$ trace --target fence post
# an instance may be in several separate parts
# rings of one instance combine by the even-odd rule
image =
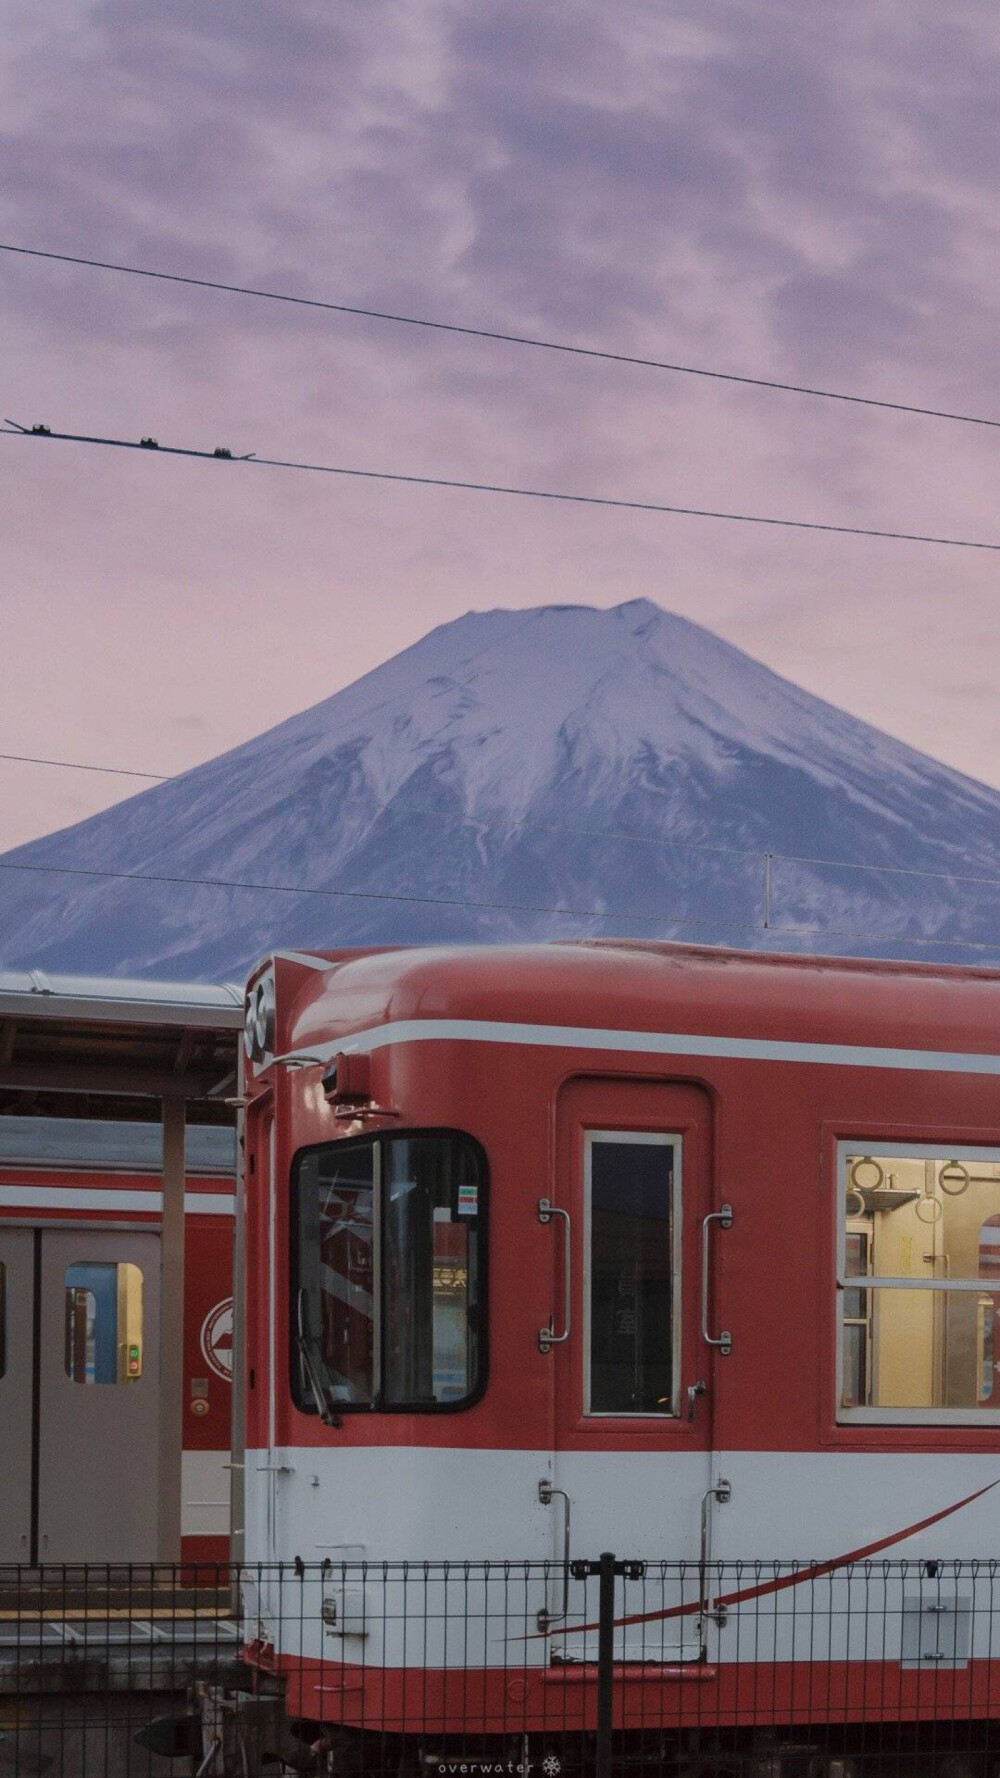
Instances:
[[[599,1589],[599,1613],[596,1778],[611,1778],[612,1763],[614,1604],[616,1571],[621,1571],[613,1553],[603,1552],[598,1561]]]

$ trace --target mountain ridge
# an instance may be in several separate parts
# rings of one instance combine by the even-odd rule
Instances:
[[[434,630],[351,685],[204,764],[0,858],[0,864],[36,867],[7,877],[0,962],[138,975],[180,971],[219,979],[274,945],[626,934],[721,942],[737,928],[747,944],[772,947],[775,934],[762,931],[761,862],[764,852],[846,857],[850,865],[781,865],[781,927],[820,923],[833,939],[846,918],[874,933],[888,921],[892,946],[928,939],[972,947],[1000,933],[983,896],[903,881],[904,872],[1000,872],[1000,794],[803,690],[692,621],[640,598],[606,610],[569,604],[467,613]],[[261,884],[259,888],[135,882],[41,874],[59,866],[70,872],[102,871]]]

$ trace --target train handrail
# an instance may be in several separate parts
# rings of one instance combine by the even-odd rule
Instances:
[[[548,1325],[538,1331],[539,1350],[544,1354],[551,1350],[553,1346],[567,1342],[570,1336],[571,1324],[571,1219],[568,1211],[552,1204],[546,1196],[539,1200],[537,1209],[538,1221],[545,1226],[555,1217],[564,1218],[564,1329],[557,1334],[555,1330],[555,1312],[551,1314]]]
[[[718,1335],[712,1336],[709,1327],[710,1224],[717,1221],[723,1230],[731,1228],[734,1220],[732,1206],[726,1202],[719,1210],[708,1214],[702,1219],[701,1316],[701,1326],[702,1338],[707,1345],[718,1349],[721,1356],[728,1356],[732,1348],[732,1338],[729,1329],[722,1329]]]
[[[541,1505],[550,1505],[555,1495],[560,1496],[564,1504],[562,1600],[559,1612],[550,1612],[546,1606],[540,1609],[537,1615],[538,1629],[545,1634],[555,1623],[565,1621],[568,1615],[571,1550],[571,1504],[569,1495],[565,1490],[553,1486],[549,1478],[540,1478],[538,1485],[538,1498]]]

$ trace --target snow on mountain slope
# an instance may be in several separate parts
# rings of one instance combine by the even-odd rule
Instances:
[[[610,610],[560,606],[469,614],[444,626],[341,692],[216,760],[73,827],[7,854],[0,862],[32,868],[1,873],[0,963],[82,971],[217,978],[233,975],[274,945],[626,934],[745,944],[982,960],[974,944],[1000,938],[993,888],[949,881],[948,873],[1000,877],[1000,793],[961,776],[794,686],[695,624],[639,599]],[[762,930],[764,852],[929,872],[926,877],[775,860],[769,930]],[[103,871],[172,881],[109,881]]]

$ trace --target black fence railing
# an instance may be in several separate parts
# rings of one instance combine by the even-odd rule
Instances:
[[[992,1561],[870,1561],[842,1566],[772,1562],[672,1563],[605,1556],[576,1561],[330,1561],[274,1565],[0,1567],[0,1777],[106,1778],[167,1774],[228,1778],[297,1771],[371,1778],[431,1773],[434,1778],[570,1778],[643,1772],[710,1778],[1000,1778],[1000,1564]]]

